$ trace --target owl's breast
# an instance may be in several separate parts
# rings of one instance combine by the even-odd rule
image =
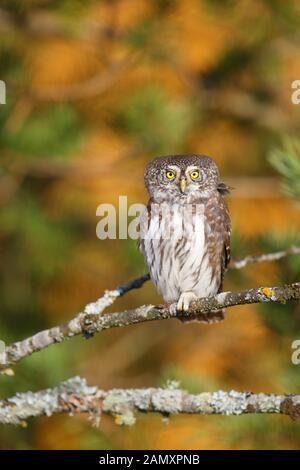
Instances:
[[[151,278],[166,302],[176,302],[182,292],[193,291],[198,297],[209,295],[215,293],[217,287],[211,284],[211,278],[212,278],[205,237],[205,220],[202,212],[195,217],[191,217],[190,214],[174,212],[171,217],[156,217],[153,213],[150,218],[146,233],[141,241],[140,246],[150,273]]]

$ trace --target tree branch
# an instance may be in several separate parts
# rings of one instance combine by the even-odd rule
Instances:
[[[186,313],[176,312],[176,305],[146,305],[130,310],[102,315],[103,311],[109,306],[113,304],[116,299],[132,289],[141,287],[149,278],[149,274],[141,277],[120,286],[116,290],[106,291],[104,295],[95,302],[87,305],[84,310],[72,319],[61,326],[56,326],[38,333],[30,337],[6,347],[4,352],[0,356],[0,370],[4,371],[10,366],[15,364],[22,359],[55,343],[61,342],[81,334],[88,338],[100,331],[111,328],[127,326],[142,322],[172,318],[195,320],[207,323],[211,322],[214,311],[233,306],[245,304],[266,302],[270,301],[284,303],[289,300],[300,300],[300,282],[280,287],[263,287],[237,292],[223,292],[212,297],[199,299],[191,304],[190,310]],[[291,253],[299,253],[299,248],[293,247],[288,250],[259,256],[249,256],[243,259],[231,262],[230,267],[238,269],[250,263],[281,258]]]
[[[300,416],[300,395],[281,395],[260,393],[229,391],[206,392],[198,394],[191,394],[178,388],[178,384],[173,382],[169,383],[166,388],[122,389],[102,390],[97,387],[88,386],[85,379],[75,377],[62,383],[58,387],[37,392],[19,393],[13,397],[0,401],[0,423],[22,425],[29,417],[48,416],[59,413],[67,413],[72,414],[89,413],[95,424],[99,424],[100,418],[102,413],[114,416],[116,424],[132,425],[136,422],[135,413],[139,412],[150,413],[155,412],[160,413],[165,417],[178,414],[206,414],[235,415],[259,413],[287,415],[294,419]]]
[[[208,323],[210,319],[210,312],[237,305],[266,302],[270,301],[284,303],[289,300],[300,300],[300,282],[280,287],[263,287],[237,292],[224,292],[212,297],[199,299],[191,304],[190,310],[184,314],[176,312],[175,304],[154,306],[155,305],[146,305],[126,311],[101,315],[105,307],[111,304],[120,294],[118,290],[108,292],[95,303],[87,305],[84,311],[80,313],[70,321],[61,326],[54,327],[36,334],[22,341],[14,343],[6,348],[1,363],[1,369],[5,369],[31,354],[47,347],[52,344],[64,341],[82,333],[87,338],[98,332],[111,328],[127,326],[148,321],[185,317],[189,319],[194,319]]]

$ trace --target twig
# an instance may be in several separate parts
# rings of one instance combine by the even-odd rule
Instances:
[[[0,424],[10,424],[25,425],[24,421],[31,417],[48,416],[59,413],[67,413],[72,414],[89,413],[95,424],[99,424],[101,413],[114,415],[116,424],[133,425],[136,419],[135,412],[159,412],[165,417],[182,413],[187,414],[204,414],[235,415],[260,413],[271,414],[282,414],[287,415],[294,419],[300,416],[300,395],[282,395],[259,393],[228,391],[207,392],[196,394],[191,394],[186,391],[177,388],[178,383],[169,383],[166,388],[123,389],[101,390],[97,387],[91,387],[87,385],[86,380],[79,377],[75,377],[62,383],[58,387],[37,392],[18,393],[16,396],[0,401]]]
[[[294,254],[300,254],[300,247],[292,246],[286,250],[270,253],[253,256],[247,256],[241,259],[232,260],[230,263],[230,268],[236,269],[240,269],[251,263],[258,263],[268,261],[275,261]]]
[[[127,326],[142,322],[172,318],[182,318],[183,314],[176,312],[175,304],[158,306],[146,305],[126,311],[101,315],[104,309],[113,303],[116,298],[129,290],[133,284],[129,283],[114,291],[107,291],[104,296],[95,302],[86,306],[85,310],[64,325],[51,328],[40,332],[22,341],[14,343],[6,348],[0,366],[0,370],[16,363],[22,359],[55,343],[62,342],[82,333],[87,338],[100,331],[111,328]],[[213,311],[237,305],[266,302],[270,301],[284,303],[289,300],[300,300],[300,282],[289,285],[278,287],[263,287],[237,292],[224,292],[212,297],[199,299],[191,304],[190,310],[184,314],[187,318],[209,323]]]
[[[243,258],[239,259],[231,259],[229,269],[239,269],[243,268],[249,264],[256,263],[276,261],[290,255],[300,254],[300,247],[292,246],[288,248],[288,249],[276,252],[258,255],[249,255]],[[124,285],[129,287],[124,293],[136,287],[140,287],[147,281],[151,279],[149,273],[146,273],[142,276]]]

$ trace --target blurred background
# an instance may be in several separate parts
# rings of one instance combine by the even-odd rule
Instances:
[[[0,77],[7,85],[7,103],[0,108],[0,338],[9,343],[68,320],[87,303],[97,299],[103,292],[145,272],[143,261],[133,240],[100,241],[96,236],[96,208],[101,203],[117,204],[119,195],[128,195],[129,203],[148,201],[143,184],[143,171],[147,162],[156,155],[176,153],[203,153],[214,157],[220,168],[223,180],[235,189],[228,199],[233,225],[233,257],[272,251],[300,244],[300,146],[297,139],[300,129],[300,107],[291,103],[291,83],[300,77],[299,31],[300,10],[298,1],[260,0],[58,0],[0,0]],[[291,342],[300,338],[300,303],[284,305],[249,305],[229,309],[225,322],[215,325],[183,325],[175,319],[107,331],[87,341],[79,337],[29,357],[16,366],[14,377],[0,376],[0,398],[24,391],[45,388],[78,374],[102,388],[162,386],[169,379],[179,380],[182,387],[193,392],[236,389],[280,393],[300,393],[300,367],[291,363]],[[60,416],[30,420],[24,428],[1,426],[0,431],[0,449],[299,449],[300,424],[282,416],[173,416],[168,424],[158,416],[139,415],[133,427],[119,427],[111,418],[103,417],[100,428],[93,428],[85,416]],[[241,271],[227,273],[225,289],[239,289],[299,281],[300,257],[292,256],[277,262],[250,265]],[[161,301],[150,282],[141,289],[131,292],[116,302],[110,311]]]

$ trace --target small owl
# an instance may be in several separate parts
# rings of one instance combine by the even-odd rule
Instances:
[[[223,277],[230,259],[230,220],[228,210],[223,195],[229,193],[229,189],[225,184],[220,182],[217,165],[210,157],[199,155],[175,155],[156,158],[147,165],[145,172],[145,185],[150,197],[145,213],[141,216],[141,230],[139,246],[149,270],[151,279],[166,302],[176,303],[178,312],[187,311],[191,302],[198,298],[215,295],[222,290]],[[211,322],[223,319],[223,311],[208,313],[205,321]],[[186,316],[182,315],[183,322],[187,320]]]

